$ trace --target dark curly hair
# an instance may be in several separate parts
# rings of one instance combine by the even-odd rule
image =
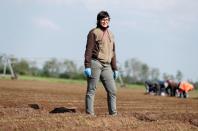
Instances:
[[[109,18],[110,20],[110,16],[108,12],[106,11],[100,11],[97,16],[97,27],[98,27],[102,26],[100,24],[100,20],[104,18]]]

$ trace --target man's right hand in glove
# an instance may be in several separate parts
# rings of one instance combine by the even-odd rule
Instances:
[[[91,68],[85,68],[84,73],[85,76],[87,77],[91,77]]]

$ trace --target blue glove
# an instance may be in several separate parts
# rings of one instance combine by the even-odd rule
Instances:
[[[84,73],[85,76],[87,77],[91,77],[91,68],[85,68]]]
[[[116,69],[113,73],[113,77],[116,81],[117,77],[118,79],[119,73]]]

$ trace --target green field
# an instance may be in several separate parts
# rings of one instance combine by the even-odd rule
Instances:
[[[86,80],[77,80],[69,79],[57,78],[41,77],[25,76],[19,76],[19,80],[28,80],[43,81],[56,83],[60,83],[73,84],[79,84],[86,85]],[[143,90],[144,86],[143,85],[131,84],[126,84],[126,88],[133,88],[131,89],[138,88],[142,88]],[[119,88],[120,84],[118,83],[116,83]],[[100,81],[99,84],[101,84]]]
[[[49,82],[58,83],[56,82],[71,84],[69,83],[74,84],[86,84],[86,81],[84,80],[76,80],[70,79],[56,78],[44,77],[40,77],[26,76],[19,76],[19,80],[28,80],[43,81]]]

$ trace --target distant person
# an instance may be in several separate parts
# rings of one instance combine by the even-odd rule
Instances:
[[[144,82],[146,83],[145,84],[146,94],[155,95],[157,94],[157,87],[158,87],[156,82],[153,82],[149,80],[148,80]]]
[[[148,80],[144,82],[146,83],[145,84],[146,94],[149,94],[154,95],[156,93],[156,89],[154,83]]]
[[[85,74],[87,78],[87,82],[86,103],[86,113],[91,115],[95,115],[94,108],[94,98],[96,90],[96,85],[99,80],[100,79],[107,93],[108,107],[109,114],[114,116],[117,115],[116,102],[116,88],[115,81],[114,81],[118,76],[116,61],[115,44],[114,37],[112,33],[109,29],[110,16],[109,15],[107,11],[102,11],[98,13],[97,18],[97,26],[88,33],[85,54],[85,58],[84,63],[85,67],[84,74]]]
[[[152,88],[152,82],[147,80],[146,82],[145,80],[145,85],[146,93],[149,93],[150,91],[151,86]]]
[[[165,81],[158,80],[156,84],[156,88],[157,90],[156,94],[162,96],[166,96],[166,91],[165,91],[168,85],[169,84]]]
[[[176,95],[178,88],[178,83],[173,80],[167,80],[166,82],[168,83],[168,87],[166,88],[166,92],[168,96],[176,96],[177,94]]]
[[[160,81],[160,80],[153,82],[152,82],[148,80],[146,81],[145,82],[145,86],[147,95],[148,94],[154,95],[158,95],[165,96],[166,95],[165,90],[166,86],[167,88],[167,83],[164,81]]]
[[[180,82],[178,87],[179,87],[180,98],[188,98],[189,97],[188,92],[192,90],[193,90],[194,86],[191,84],[185,81],[182,81]]]

